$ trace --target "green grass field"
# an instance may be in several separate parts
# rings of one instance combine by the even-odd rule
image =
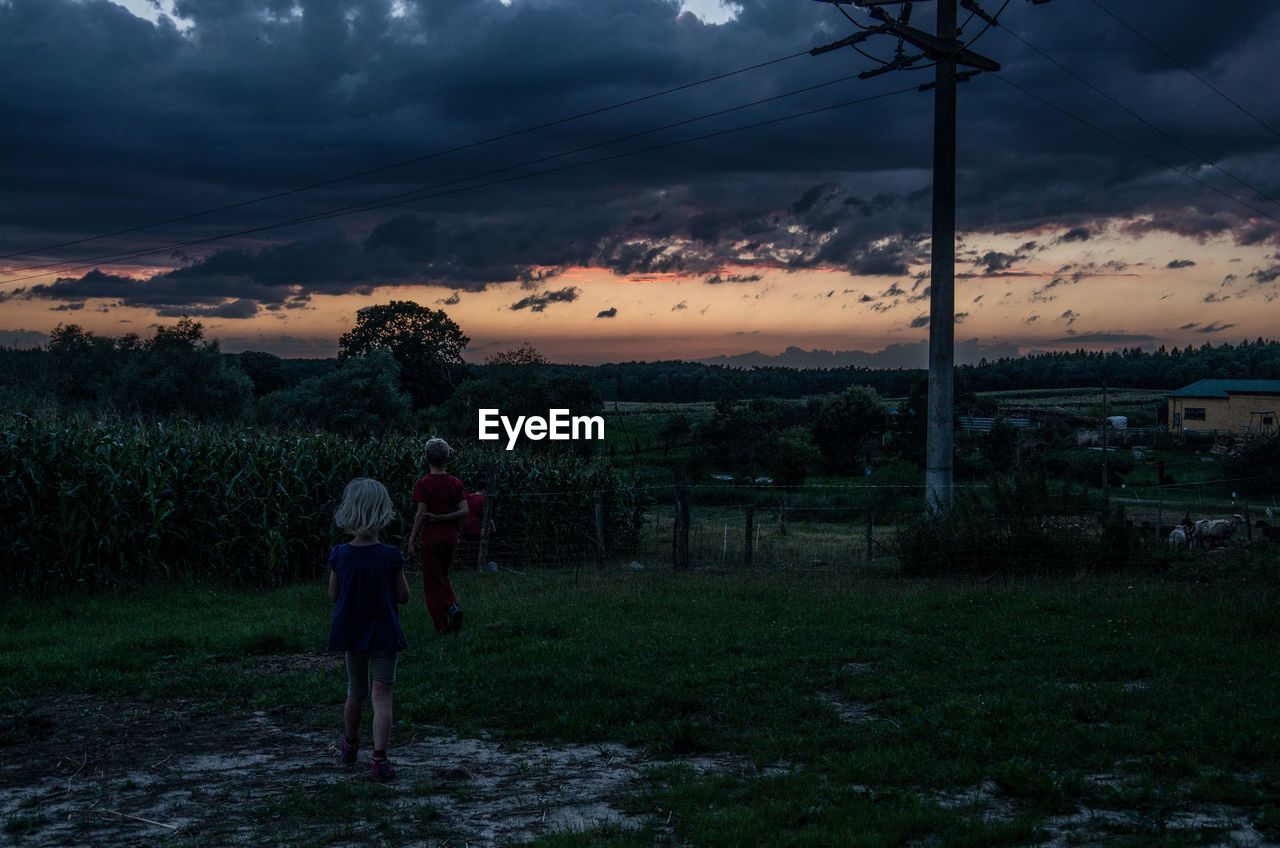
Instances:
[[[538,845],[981,845],[1042,843],[1140,845],[1252,844],[1280,838],[1280,681],[1275,665],[1280,605],[1274,582],[1200,584],[1147,577],[1001,583],[912,581],[826,569],[711,573],[610,570],[462,573],[456,581],[468,613],[462,638],[436,638],[418,599],[403,616],[411,647],[402,657],[396,689],[395,746],[434,728],[513,745],[621,745],[643,764],[638,776],[608,799],[630,824],[542,830]],[[7,599],[0,608],[0,685],[4,691],[3,745],[27,766],[1,772],[5,792],[44,779],[49,792],[5,809],[5,833],[37,841],[60,820],[45,807],[87,776],[76,772],[87,714],[130,708],[141,717],[179,698],[182,718],[166,720],[164,743],[174,745],[216,717],[224,749],[251,748],[247,727],[264,716],[309,732],[335,732],[346,680],[339,659],[321,657],[330,608],[320,584],[259,591],[159,587],[116,596]],[[190,787],[240,811],[177,829],[171,844],[220,844],[235,818],[273,844],[355,844],[412,839],[459,846],[478,837],[443,811],[475,789],[405,769],[391,789],[344,777],[321,756],[274,793],[245,801],[223,786]],[[25,755],[63,751],[71,762],[46,774]],[[86,813],[74,834],[91,839],[98,822]],[[118,732],[133,734],[126,715]]]

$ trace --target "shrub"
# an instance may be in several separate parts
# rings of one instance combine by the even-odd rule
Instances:
[[[1043,476],[1023,474],[1008,478],[993,478],[985,494],[977,490],[956,491],[952,510],[948,514],[924,516],[901,527],[895,545],[902,573],[909,576],[1002,575],[1067,575],[1150,566],[1147,552],[1138,548],[1121,506],[1113,510],[1105,500],[1092,519],[1065,514],[1059,509],[1060,499],[1051,497]]]
[[[1233,486],[1237,491],[1247,494],[1274,493],[1280,476],[1280,434],[1250,438],[1236,450],[1224,458],[1223,467],[1226,475],[1234,480]]]

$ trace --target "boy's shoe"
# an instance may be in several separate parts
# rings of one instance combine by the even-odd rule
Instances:
[[[396,770],[387,758],[382,760],[372,760],[372,774],[375,780],[382,782],[393,780],[396,776]]]
[[[447,612],[448,631],[455,634],[460,632],[462,625],[462,610],[458,604],[454,603],[449,608]]]
[[[358,755],[358,744],[354,746],[348,743],[344,734],[341,738],[340,745],[341,758],[343,763],[349,765],[356,763]]]

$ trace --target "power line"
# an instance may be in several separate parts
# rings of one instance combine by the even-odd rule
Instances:
[[[64,270],[77,270],[99,262],[142,256],[266,229],[279,228],[377,208],[422,198],[429,192],[556,159],[663,131],[804,93],[856,78],[855,74],[753,101],[669,124],[569,150],[466,176],[337,208],[255,228],[198,240],[161,246],[141,252],[134,250],[119,251],[87,258],[72,268],[65,268],[65,263],[57,262],[28,266],[25,271],[64,265]],[[18,282],[61,272],[50,272],[11,279],[6,282]]]
[[[1280,219],[1213,185],[1114,134],[1109,131],[1023,87],[1001,75],[997,75],[997,79],[1028,96],[1080,123],[1091,129],[1177,173],[1270,220],[1280,223]]]
[[[1167,59],[1195,78],[1212,91],[1264,128],[1280,138],[1280,131],[1270,125],[1168,52],[1137,29],[1102,5],[1098,0],[1090,0],[1095,6],[1127,29],[1154,49]]]
[[[1016,32],[1006,29],[1009,34],[1071,76],[1075,79],[1167,140],[1198,159],[1204,164],[1218,171],[1271,203],[1280,205],[1280,202],[1252,184],[1228,171],[1204,155],[1193,149],[1149,121],[1038,47]]]
[[[0,259],[34,254],[141,231],[169,224],[178,223],[213,214],[245,207],[412,165],[417,163],[532,133],[721,80],[807,55],[808,51],[802,51],[738,69],[634,98],[481,140],[470,142],[397,162],[230,204],[123,229],[7,254],[0,254]],[[18,270],[29,270],[50,265],[37,265]]]
[[[652,130],[570,151],[529,161],[433,186],[296,218],[137,251],[112,254],[94,258],[86,263],[63,268],[59,270],[10,279],[7,284],[59,274],[65,274],[95,267],[98,263],[109,260],[121,261],[302,224],[344,216],[356,212],[387,208],[417,201],[449,196],[643,154],[775,124],[916,91],[917,86],[903,88],[708,133],[541,170],[480,183],[441,190],[435,189],[535,164],[656,131]],[[669,125],[673,127],[701,120],[707,115]],[[721,114],[757,104],[751,103],[712,114]],[[758,102],[766,102],[790,95],[778,95]]]
[[[900,57],[897,61],[885,60],[866,52],[855,41],[850,41],[847,45],[863,56],[883,66],[885,70],[927,70],[936,66],[936,61],[921,65],[915,65],[913,61],[921,57],[915,57],[909,62],[902,62],[901,57],[902,38],[900,36],[898,52]],[[983,14],[986,24],[978,34],[963,44],[961,48],[948,58],[953,59],[961,52],[971,47],[993,26],[999,26],[998,20],[1012,0],[1006,0],[994,17]],[[840,3],[833,0],[824,0],[831,3],[852,24],[869,34],[886,34],[882,29],[864,24],[858,21],[847,12]],[[978,14],[975,2],[967,19],[956,30],[957,36],[963,32]],[[904,12],[897,21],[905,25],[909,17],[910,3],[904,3]]]

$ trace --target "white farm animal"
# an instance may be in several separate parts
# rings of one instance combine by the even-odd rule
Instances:
[[[1168,543],[1174,547],[1190,547],[1191,540],[1186,527],[1182,525],[1175,525],[1171,530],[1167,538]]]
[[[1225,545],[1229,542],[1237,527],[1245,523],[1245,519],[1238,514],[1229,519],[1206,519],[1197,521],[1192,532],[1192,538],[1199,547],[1211,547]]]

